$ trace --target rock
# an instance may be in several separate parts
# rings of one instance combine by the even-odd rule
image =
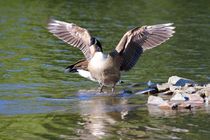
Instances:
[[[147,104],[152,105],[159,105],[165,103],[163,102],[167,102],[165,101],[160,97],[156,96],[151,96],[153,95],[149,96],[147,103]]]
[[[182,86],[176,86],[170,85],[169,90],[172,92],[177,93],[175,92],[180,91],[181,87]]]
[[[193,87],[197,90],[200,90],[204,88],[204,86],[196,85]]]
[[[191,105],[191,108],[195,108],[202,107],[204,104],[204,102],[198,101],[186,101],[185,104],[187,104]]]
[[[184,78],[176,76],[171,76],[168,80],[168,84],[178,86],[185,86],[187,84],[193,84],[194,86],[195,82],[189,79]]]
[[[189,97],[189,101],[193,101],[193,103],[204,103],[204,99],[201,97],[199,96],[201,95],[195,94],[189,94],[188,97]]]
[[[147,84],[148,87],[151,88],[156,88],[156,86],[157,84],[150,81],[148,81]]]
[[[177,93],[169,100],[172,101],[185,101],[186,100],[185,95],[184,97],[181,93]]]
[[[169,88],[171,92],[178,93],[182,93],[191,94],[196,92],[196,89],[193,87],[186,87],[176,86],[172,86],[172,84]]]
[[[183,86],[187,88],[188,87],[193,87],[195,85],[191,83],[187,83]]]
[[[203,89],[199,90],[196,91],[196,94],[200,95],[202,97],[206,97],[210,96],[210,87],[203,87]]]
[[[164,92],[158,93],[160,95],[172,95],[173,93],[173,92],[169,90]]]
[[[158,106],[162,109],[172,109],[173,110],[178,109],[178,103],[175,103],[165,102],[161,104]]]
[[[206,87],[210,88],[210,84],[207,84]]]
[[[208,98],[207,96],[206,102],[208,102],[209,104],[210,100],[210,95]]]
[[[159,104],[159,108],[162,109],[172,109],[171,105],[167,102],[162,102],[164,103]]]
[[[170,109],[174,110],[181,109],[191,109],[192,107],[192,105],[188,103],[184,102],[178,103],[180,102],[165,102],[161,104],[158,106],[162,109]]]
[[[191,109],[192,107],[192,105],[188,103],[184,102],[180,104],[179,104],[178,108],[181,109]]]
[[[204,89],[199,89],[201,90],[198,90],[194,93],[196,94],[202,96],[200,97],[205,97],[206,96],[205,91]]]
[[[162,83],[164,84],[157,84],[156,86],[159,92],[165,91],[169,90],[169,86],[171,86],[167,83]]]
[[[206,97],[204,101],[205,101],[205,106],[208,106],[209,104],[209,99]]]
[[[188,109],[201,107],[205,105],[208,106],[208,105],[210,101],[210,84],[203,85],[199,84],[197,84],[193,81],[192,80],[176,76],[172,76],[168,79],[168,83],[158,84],[156,84],[156,87],[151,88],[140,91],[135,94],[151,93],[150,92],[152,91],[153,93],[157,92],[159,96],[149,96],[148,101],[148,105],[155,105],[161,109],[167,109],[171,110],[178,109]],[[148,86],[154,85],[149,82],[148,81]],[[164,96],[167,95],[173,95],[172,97],[170,96]]]
[[[203,89],[206,96],[210,96],[210,86],[207,86]],[[210,84],[209,83],[209,85],[210,85]]]
[[[139,95],[140,94],[154,94],[158,93],[157,89],[153,88],[146,88],[148,89],[141,90],[136,92],[135,94]]]
[[[178,103],[180,102],[175,103],[170,102],[164,103],[158,106],[163,109],[170,109],[174,110],[179,109],[191,109],[192,107],[192,105],[188,103],[184,102]]]
[[[196,92],[196,89],[193,87],[189,87],[185,89],[184,92],[184,93],[191,94]]]

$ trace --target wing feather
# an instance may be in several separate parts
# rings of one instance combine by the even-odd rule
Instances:
[[[53,33],[53,35],[67,43],[73,46],[74,47],[79,48],[83,53],[87,60],[90,60],[92,56],[91,55],[89,48],[91,44],[91,38],[92,38],[89,32],[85,29],[80,27],[73,23],[69,23],[61,21],[55,20],[52,19],[48,24],[48,28],[49,32]]]
[[[173,23],[168,23],[164,24],[159,24],[155,25],[138,27],[128,31],[129,32],[126,32],[118,44],[115,49],[118,53],[122,55],[123,59],[122,65],[121,66],[121,70],[125,70],[125,71],[129,70],[134,66],[141,55],[145,50],[150,49],[156,47],[161,44],[167,40],[171,37],[172,37],[175,32],[175,30],[174,32],[175,27],[171,25],[173,25]]]

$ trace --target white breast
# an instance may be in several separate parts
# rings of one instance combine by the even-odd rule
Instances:
[[[95,69],[99,69],[103,67],[106,61],[107,57],[107,55],[102,53],[103,52],[96,52],[90,62],[91,67]]]

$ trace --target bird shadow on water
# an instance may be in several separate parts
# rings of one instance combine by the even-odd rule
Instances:
[[[72,108],[81,115],[85,121],[84,126],[84,130],[80,132],[80,136],[81,138],[92,139],[103,138],[103,137],[108,135],[108,129],[115,125],[116,123],[125,119],[129,111],[134,109],[140,106],[134,105],[129,105],[128,102],[128,98],[133,95],[124,92],[118,94],[109,92],[99,93],[98,90],[81,90],[76,93],[77,98],[79,99],[77,104]]]

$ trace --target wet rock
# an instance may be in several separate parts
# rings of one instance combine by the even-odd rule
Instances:
[[[208,102],[209,104],[210,100],[210,96],[209,96],[207,97],[206,98],[206,102]]]
[[[147,84],[148,87],[151,88],[156,88],[157,84],[150,81],[148,81]]]
[[[191,109],[192,107],[192,105],[188,103],[184,102],[166,102],[161,104],[158,106],[162,109],[169,109],[173,110],[182,109]]]
[[[196,90],[195,94],[197,94],[201,96],[201,97],[205,97],[206,96],[205,91],[206,90],[202,89],[200,90]]]
[[[195,91],[197,90],[193,87],[189,87],[185,89],[184,92],[190,94],[197,92]]]
[[[161,97],[150,95],[152,96],[149,96],[147,104],[152,105],[159,105],[164,103],[167,101],[164,101]]]
[[[189,101],[193,101],[195,103],[200,103],[198,104],[202,103],[200,104],[204,103],[204,100],[200,95],[196,94],[189,94],[188,97],[189,97]]]
[[[196,91],[196,94],[200,95],[202,97],[206,97],[210,96],[210,87],[203,87],[203,89],[199,90]]]
[[[192,80],[176,76],[173,76],[168,79],[168,83],[158,84],[156,84],[156,87],[143,90],[136,93],[136,94],[140,94],[151,93],[152,90],[152,93],[158,94],[158,96],[149,96],[148,101],[148,105],[154,105],[159,108],[162,109],[167,109],[171,110],[178,109],[188,109],[201,107],[205,105],[208,106],[208,105],[210,101],[210,84],[203,85],[197,84],[193,81]],[[148,86],[152,85],[149,81]],[[171,96],[167,95],[172,95],[172,98]]]
[[[179,93],[192,94],[196,92],[197,90],[193,87],[188,87],[174,86],[170,86],[170,88],[169,88],[171,92],[175,93]]]
[[[168,102],[164,102],[160,104],[159,103],[159,108],[164,109],[172,109],[172,107]]]
[[[187,83],[183,86],[186,87],[192,87],[196,84],[188,83]]]
[[[181,86],[176,86],[170,85],[169,89],[170,91],[175,93],[181,90]]]
[[[175,103],[165,102],[161,104],[160,103],[159,108],[164,109],[172,109],[173,110],[178,109],[178,107],[179,103]]]
[[[146,88],[148,89],[141,90],[136,92],[135,94],[139,95],[140,94],[156,94],[158,92],[157,89],[153,88]]]
[[[185,86],[187,84],[193,84],[194,86],[195,82],[189,79],[184,78],[176,76],[171,76],[168,80],[168,84],[178,86]]]
[[[204,86],[199,85],[195,85],[194,87],[196,90],[200,90],[204,88]]]
[[[158,93],[158,95],[173,95],[173,92],[169,90],[164,92]]]
[[[181,93],[177,93],[169,100],[172,101],[186,101],[187,100],[185,96],[184,97]]]
[[[170,85],[168,83],[165,83],[161,84],[157,84],[156,86],[159,92],[161,92],[169,90]]]
[[[210,96],[210,86],[207,86],[204,88],[204,92],[206,96]],[[210,85],[210,84],[209,83],[209,85]]]
[[[194,107],[189,103],[184,102],[178,105],[178,109],[190,109]]]
[[[191,105],[191,108],[199,108],[205,105],[203,104],[205,103],[198,101],[188,101],[184,103]]]

